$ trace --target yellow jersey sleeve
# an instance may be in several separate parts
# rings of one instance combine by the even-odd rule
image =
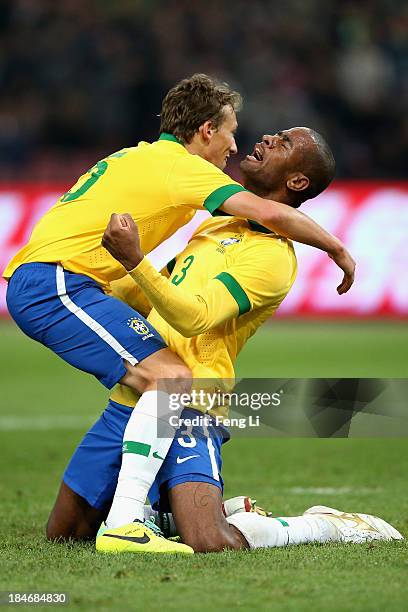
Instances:
[[[139,285],[135,283],[133,279],[127,273],[127,275],[118,280],[110,281],[108,294],[117,298],[129,305],[145,317],[147,317],[152,308],[152,304]],[[170,274],[167,266],[161,270],[160,274],[166,278],[169,278]]]
[[[235,263],[224,272],[219,273],[216,278],[224,285],[235,299],[239,308],[240,315],[259,307],[274,306],[276,310],[289,291],[296,277],[297,265],[295,253],[292,244],[284,238],[270,236],[256,241],[250,241],[249,245],[241,250]]]
[[[239,308],[235,297],[225,285],[216,279],[212,279],[205,287],[192,294],[176,286],[157,271],[145,257],[140,264],[133,270],[128,273],[146,295],[158,313],[176,330],[185,337],[192,337],[205,332],[238,315]]]
[[[127,275],[120,279],[109,282],[109,288],[106,292],[110,295],[124,302],[133,308],[138,312],[144,316],[147,317],[152,307],[152,305],[142,289]]]
[[[216,213],[219,207],[231,196],[241,191],[247,191],[243,186],[232,179],[222,171],[209,162],[196,155],[189,154],[180,156],[176,161],[170,174],[168,180],[169,193],[173,206],[183,205],[196,209],[205,209],[212,214]]]
[[[166,320],[176,331],[188,338],[201,334],[233,318],[244,314],[255,308],[272,307],[276,310],[290,289],[296,277],[296,259],[293,247],[288,241],[277,236],[249,242],[248,246],[240,249],[236,262],[213,278],[203,287],[192,293],[180,288],[155,270],[145,257],[138,266],[128,274],[147,297],[160,316]]]

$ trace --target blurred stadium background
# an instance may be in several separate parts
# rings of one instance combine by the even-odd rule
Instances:
[[[328,192],[305,206],[306,211],[346,242],[358,262],[356,282],[351,292],[339,298],[335,290],[341,276],[326,255],[298,245],[299,277],[278,318],[258,333],[239,358],[238,375],[244,377],[408,377],[408,259],[406,243],[408,232],[408,78],[408,4],[400,0],[287,0],[281,3],[264,0],[207,1],[175,0],[0,0],[0,269],[28,237],[34,223],[86,168],[114,150],[157,137],[161,98],[176,81],[195,72],[206,72],[228,82],[245,95],[238,136],[239,153],[227,170],[238,178],[238,162],[262,134],[297,125],[307,125],[323,133],[333,148],[338,166],[338,177]],[[358,551],[309,547],[303,550],[269,551],[270,555],[224,556],[190,563],[173,561],[172,571],[165,561],[96,558],[91,547],[59,549],[44,542],[43,529],[64,465],[87,427],[103,408],[107,392],[95,381],[69,367],[26,337],[7,319],[4,282],[0,280],[0,438],[4,457],[0,481],[3,514],[0,522],[6,562],[2,568],[2,587],[70,590],[79,609],[117,609],[118,603],[135,607],[135,584],[138,602],[180,610],[188,600],[191,610],[231,598],[238,608],[339,610],[402,609],[406,603],[405,548],[397,559],[395,548]],[[408,510],[406,496],[407,440],[285,440],[240,439],[227,446],[225,460],[227,495],[254,494],[278,513],[297,513],[314,502],[382,513],[406,534]],[[190,225],[151,256],[157,265],[172,257],[192,230]],[[145,589],[146,566],[151,589]]]
[[[198,71],[213,74],[237,87],[245,96],[245,106],[240,117],[239,145],[243,152],[250,147],[256,135],[291,125],[309,125],[323,132],[335,149],[339,177],[405,179],[408,135],[407,109],[407,4],[401,0],[313,0],[278,3],[265,0],[237,0],[233,2],[173,0],[0,0],[1,88],[0,127],[1,179],[69,181],[85,167],[106,153],[142,139],[156,138],[161,97],[177,80]]]
[[[323,133],[334,150],[338,168],[337,179],[328,193],[308,204],[304,209],[347,243],[358,262],[356,285],[347,297],[339,298],[334,290],[339,275],[326,256],[302,246],[298,247],[300,270],[297,284],[279,314],[298,316],[408,317],[407,251],[405,245],[408,226],[408,188],[406,162],[408,151],[408,81],[408,7],[399,0],[350,1],[316,0],[275,3],[262,0],[229,2],[205,2],[134,0],[13,0],[1,0],[0,5],[0,268],[27,238],[35,221],[81,173],[101,157],[117,149],[157,137],[161,98],[176,81],[197,71],[210,73],[232,84],[245,95],[238,136],[239,153],[227,170],[239,179],[239,159],[249,151],[260,135],[295,125],[308,125]],[[159,262],[176,252],[188,235],[190,227],[159,251]],[[0,284],[0,312],[4,315],[5,283]]]

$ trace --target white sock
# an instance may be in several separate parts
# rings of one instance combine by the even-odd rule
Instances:
[[[231,524],[235,526],[244,536],[247,541],[250,548],[259,548],[280,547],[292,544],[320,543],[340,541],[340,536],[336,528],[328,521],[321,517],[312,516],[286,517],[275,518],[262,516],[255,513],[237,513],[225,519]]]
[[[141,396],[134,409],[125,430],[123,441],[122,464],[112,505],[105,524],[112,528],[133,522],[135,519],[144,520],[144,505],[149,491],[172,443],[175,431],[169,424],[168,418],[158,416],[158,403],[160,402],[161,409],[160,414],[164,413],[163,406],[169,406],[169,395],[161,391],[147,391]],[[160,437],[158,437],[158,427],[160,423]]]

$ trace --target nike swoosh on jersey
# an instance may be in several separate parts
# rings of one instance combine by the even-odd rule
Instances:
[[[113,534],[105,533],[104,532],[103,536],[106,537],[114,538],[128,541],[141,544],[146,544],[150,541],[150,537],[146,534],[140,537],[134,536],[125,536]]]
[[[177,464],[181,464],[190,459],[199,457],[199,455],[193,455],[191,456],[185,457],[183,458],[177,457]]]

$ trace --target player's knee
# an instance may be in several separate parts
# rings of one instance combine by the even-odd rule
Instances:
[[[173,363],[167,364],[163,371],[154,373],[153,377],[153,381],[159,388],[162,387],[169,392],[176,393],[190,393],[192,382],[192,371],[181,361],[178,360]]]
[[[140,394],[148,390],[157,389],[179,394],[190,392],[192,383],[192,372],[180,359],[172,363],[168,363],[159,367],[153,367],[142,363],[137,366],[133,366],[132,370],[128,369],[128,374],[122,382],[136,391]]]
[[[57,541],[61,542],[66,540],[71,537],[71,526],[70,524],[67,531],[67,523],[64,524],[55,517],[55,508],[51,513],[49,517],[48,521],[46,525],[46,536],[47,540],[52,541]]]
[[[61,529],[54,525],[48,522],[46,526],[46,536],[47,540],[57,542],[63,542],[71,538],[71,534],[67,534],[65,530]]]
[[[167,391],[169,393],[190,393],[192,382],[192,375],[191,371],[183,361],[173,352],[166,348],[155,353],[149,356],[136,365],[132,365],[125,361],[124,362],[127,372],[120,382],[131,388],[139,394],[156,389]]]
[[[96,535],[93,529],[87,528],[88,529],[80,528],[80,529],[73,527],[62,527],[48,523],[46,527],[46,536],[47,540],[59,543],[63,543],[69,541],[82,541],[87,540],[94,539]]]
[[[221,529],[208,533],[198,533],[192,534],[183,538],[183,542],[188,545],[191,546],[196,553],[208,553],[221,552],[225,550],[238,550],[244,548],[242,541],[232,532],[228,529]]]
[[[82,520],[78,520],[73,518],[70,520],[65,517],[62,520],[51,513],[46,526],[46,538],[50,541],[62,543],[75,540],[78,541],[94,539],[96,536],[97,529],[96,524],[92,524],[88,521]]]
[[[168,369],[168,373],[166,375],[166,380],[168,384],[168,391],[172,393],[181,394],[190,392],[192,384],[192,373],[190,369],[183,363],[178,363],[173,365]]]

